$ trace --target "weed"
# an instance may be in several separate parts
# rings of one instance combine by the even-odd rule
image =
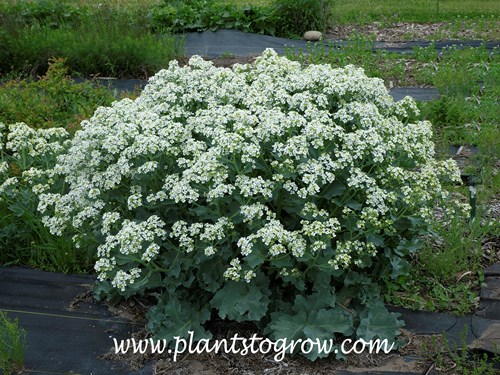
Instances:
[[[479,353],[470,351],[467,346],[467,327],[466,325],[460,334],[459,343],[450,344],[444,332],[439,340],[433,335],[430,345],[423,345],[422,351],[427,360],[431,362],[431,366],[429,370],[433,369],[441,373],[468,375],[491,375],[498,374],[494,367],[494,363],[500,362],[500,353],[496,353],[489,355],[486,353]]]
[[[0,373],[5,374],[10,374],[15,371],[19,371],[23,368],[25,355],[26,341],[26,333],[24,329],[19,326],[17,319],[13,321],[9,319],[4,312],[0,311]]]

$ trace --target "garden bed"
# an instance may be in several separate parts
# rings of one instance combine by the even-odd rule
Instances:
[[[157,362],[148,362],[142,370],[130,370],[139,373],[154,372],[158,374],[183,373],[216,373],[234,371],[241,373],[298,373],[323,371],[328,374],[334,371],[363,372],[374,366],[380,371],[420,372],[445,371],[460,371],[473,365],[478,369],[494,371],[487,359],[479,356],[472,358],[465,344],[458,342],[458,334],[463,331],[464,323],[469,329],[465,333],[469,344],[484,332],[483,340],[474,343],[474,348],[486,348],[481,344],[498,340],[494,333],[498,323],[492,322],[500,316],[498,296],[498,271],[495,266],[488,268],[491,264],[500,262],[500,252],[498,238],[498,151],[496,141],[498,137],[498,53],[498,42],[490,41],[496,39],[494,32],[484,32],[495,19],[479,20],[471,27],[472,33],[463,32],[457,20],[451,22],[441,15],[440,24],[419,25],[409,22],[384,22],[373,24],[368,18],[374,16],[367,13],[364,25],[346,26],[339,25],[325,34],[326,42],[313,47],[297,40],[293,41],[253,35],[223,30],[216,33],[191,34],[186,37],[186,54],[199,53],[211,58],[216,66],[232,67],[236,64],[252,62],[265,45],[271,43],[290,59],[299,61],[304,66],[322,64],[343,67],[349,64],[362,65],[368,75],[382,78],[386,87],[393,89],[393,94],[402,95],[415,92],[401,86],[436,86],[431,96],[424,96],[430,101],[417,103],[422,113],[418,119],[430,120],[433,124],[433,139],[438,149],[448,150],[451,145],[458,145],[457,149],[451,152],[458,161],[469,186],[455,187],[451,184],[446,185],[458,203],[477,202],[476,219],[470,220],[467,215],[458,217],[448,216],[446,205],[438,207],[435,212],[437,220],[433,220],[430,231],[419,236],[425,246],[417,253],[410,252],[403,262],[409,261],[409,272],[400,272],[405,265],[391,258],[392,278],[385,274],[380,274],[385,283],[381,291],[385,301],[401,307],[391,307],[391,311],[400,311],[408,324],[401,337],[407,344],[402,346],[399,352],[385,356],[350,356],[344,363],[329,359],[321,359],[312,363],[301,357],[292,357],[280,362],[264,355],[256,355],[242,359],[239,355],[217,356],[205,354],[198,356],[185,356],[182,361],[174,363],[170,357],[157,358]],[[14,82],[3,79],[0,88],[0,122],[10,123],[25,121],[33,128],[63,127],[69,130],[68,135],[62,131],[38,131],[34,133],[28,126],[18,125],[11,128],[12,136],[4,141],[21,140],[28,134],[40,136],[47,141],[36,143],[36,151],[21,155],[11,144],[0,150],[2,160],[0,172],[7,177],[0,187],[0,197],[4,200],[0,205],[1,222],[0,245],[5,249],[0,256],[1,263],[7,265],[26,264],[33,267],[66,272],[89,272],[96,260],[94,248],[96,241],[90,240],[90,246],[74,247],[70,236],[57,237],[53,234],[59,230],[53,228],[66,224],[57,221],[57,215],[68,213],[64,209],[52,217],[43,217],[45,223],[52,223],[52,233],[42,225],[33,191],[43,192],[61,185],[53,181],[46,185],[42,182],[36,185],[36,179],[44,180],[41,175],[23,172],[33,166],[38,167],[51,164],[50,157],[46,157],[46,142],[50,142],[54,154],[68,143],[82,120],[87,119],[100,104],[109,106],[115,98],[129,97],[135,99],[140,93],[139,88],[125,94],[119,85],[115,91],[102,88],[93,88],[86,80],[76,84],[69,79],[63,64],[68,63],[70,73],[84,73],[75,62],[75,54],[65,61],[61,59],[52,60],[51,70],[40,80],[29,82],[22,81],[26,70]],[[115,370],[116,362],[107,363],[101,359],[96,361],[100,351],[104,354],[106,335],[120,332],[121,338],[133,333],[121,329],[129,324],[110,316],[109,311],[121,314],[122,318],[131,319],[132,324],[140,322],[143,326],[144,314],[149,310],[148,317],[156,314],[156,318],[151,320],[148,328],[149,332],[157,330],[160,321],[165,335],[165,327],[172,328],[167,321],[162,321],[165,314],[171,316],[172,311],[179,313],[176,324],[188,315],[192,306],[185,305],[189,299],[192,304],[195,288],[175,303],[170,303],[168,299],[159,298],[160,305],[156,306],[158,295],[146,293],[141,297],[131,297],[123,286],[128,284],[127,277],[114,278],[111,285],[100,283],[96,293],[101,297],[116,295],[111,292],[113,288],[121,290],[128,299],[126,303],[110,304],[110,311],[103,310],[103,306],[90,301],[90,295],[75,283],[86,283],[87,277],[68,279],[61,275],[37,273],[30,270],[18,270],[21,276],[11,277],[18,271],[0,270],[0,283],[4,288],[0,303],[0,309],[6,310],[11,317],[19,317],[22,324],[28,327],[28,341],[32,343],[42,339],[57,321],[79,321],[70,329],[83,344],[80,348],[75,347],[75,352],[82,351],[82,356],[89,360],[84,362],[77,356],[70,360],[58,356],[57,349],[28,352],[28,368],[36,368],[30,364],[37,355],[43,363],[43,369],[53,371],[98,372],[107,373],[114,371],[121,373],[126,370]],[[229,282],[230,286],[219,289],[213,299],[221,303],[212,303],[212,309],[220,310],[219,317],[214,313],[210,316],[203,310],[205,324],[196,327],[198,331],[209,330],[218,338],[229,337],[235,332],[245,335],[265,333],[250,322],[235,322],[222,318],[227,317],[239,321],[241,314],[254,320],[255,314],[270,303],[266,296],[275,288],[285,288],[290,283],[300,289],[301,285],[287,279],[288,275],[283,274],[276,279],[285,278],[284,285],[280,281],[274,282],[268,290],[261,285],[265,277],[258,271],[256,292],[261,305],[247,308],[248,301],[243,298],[242,290]],[[148,65],[136,59],[131,65],[124,64],[123,56],[133,50],[133,57],[140,49],[134,37],[122,37],[128,42],[113,52],[115,61],[109,60],[109,56],[98,51],[100,57],[83,68],[92,67],[85,75],[106,72],[106,75],[125,76],[132,75],[136,78],[147,78],[160,68],[162,59],[167,60],[177,55],[179,50],[168,36],[164,41],[168,47],[162,54],[154,52],[155,37],[148,31],[142,28],[139,34],[145,38],[138,42],[147,47]],[[350,274],[346,279],[346,284],[353,283],[366,290],[368,294],[361,298],[361,294],[354,296],[354,301],[339,293],[340,302],[329,307],[325,306],[316,309],[328,311],[344,322],[336,326],[339,332],[348,333],[349,329],[345,323],[348,318],[346,311],[354,317],[357,313],[351,309],[361,309],[366,303],[366,311],[359,313],[361,324],[355,319],[352,323],[361,335],[371,321],[375,322],[382,307],[375,308],[366,301],[374,295],[358,275]],[[290,326],[300,325],[298,320],[293,318],[304,305],[299,302],[300,298],[311,300],[307,294],[311,292],[319,293],[319,286],[324,284],[321,278],[315,276],[306,287],[306,295],[287,302],[287,293],[278,291],[271,301],[281,298],[283,303],[266,320],[268,334],[274,330],[287,332],[286,323]],[[61,45],[71,44],[69,31],[64,26],[67,22],[88,25],[90,19],[86,13],[90,8],[78,8],[59,14],[59,9],[47,17],[55,17],[56,24],[51,24],[54,31],[51,35],[65,41]],[[121,18],[127,22],[118,24],[123,28],[126,23],[133,28],[141,28],[140,23],[146,19],[144,11],[136,21],[131,17],[134,13],[127,8],[115,10],[111,7],[98,15],[106,15],[112,24]],[[477,34],[482,40],[474,43],[464,42],[466,46],[450,47],[443,43],[428,44],[424,43],[408,44],[407,39],[421,39],[430,35],[435,39],[447,39],[451,37],[470,37]],[[295,229],[294,212],[286,203],[293,200],[286,198],[284,205],[280,199],[269,203],[272,207],[276,206],[277,214],[287,219],[287,230]],[[460,344],[458,349],[447,350],[444,342],[435,342],[436,339],[418,335],[424,333],[435,334],[446,331],[453,342]],[[137,186],[132,188],[125,211],[120,208],[120,198],[116,195],[112,212],[123,212],[137,208],[132,198],[137,199]],[[30,295],[57,295],[65,300],[63,305],[56,297],[43,305],[39,299],[31,299]],[[334,201],[344,190],[344,186],[336,185],[322,192],[330,192]],[[102,345],[93,349],[87,345],[86,333],[91,333]],[[106,278],[111,266],[104,263],[105,257],[99,261],[100,277]],[[138,368],[145,363],[148,357],[137,356],[126,359]],[[84,214],[73,219],[72,224],[78,226],[78,219],[86,220],[84,215],[91,215],[93,208],[89,206],[81,210]],[[235,291],[239,315],[234,312],[234,306],[224,301]],[[33,9],[24,14],[24,22],[32,22],[31,17],[40,17]],[[23,285],[18,290],[21,298],[15,299],[13,290],[16,278]],[[109,234],[114,220],[110,215],[102,229]],[[198,208],[185,215],[201,215],[204,221],[208,213]],[[32,26],[29,32],[38,33],[48,25],[36,23],[37,27]],[[79,291],[70,297],[64,286],[74,285]],[[438,310],[466,316],[459,318],[434,313]],[[346,39],[335,46],[327,43],[331,37]],[[34,75],[46,61],[39,60],[31,69]],[[237,278],[238,265],[231,263],[231,273],[225,272]],[[142,279],[143,284],[151,282],[152,287],[157,286],[158,278]],[[393,314],[388,314],[386,324],[395,329]],[[411,313],[400,306],[418,310],[429,310],[434,312]],[[167,290],[181,289],[193,281],[185,277],[184,284]],[[198,301],[216,292],[208,287]],[[370,235],[369,243],[380,244],[380,237]],[[146,212],[138,212],[136,226],[144,219]],[[257,258],[249,258],[250,267],[261,264]],[[38,279],[49,281],[41,284],[44,290],[38,291],[35,284],[39,284]],[[60,339],[64,346],[76,345],[70,340]],[[1,136],[7,136],[7,128],[0,124]],[[131,270],[127,269],[123,276],[137,277]],[[287,48],[284,44],[294,44],[304,50]],[[244,276],[250,281],[257,274],[248,272]],[[406,99],[397,105],[410,110],[404,106],[411,102]],[[109,28],[111,40],[118,29]],[[205,65],[201,60],[194,63],[198,69]],[[349,201],[352,210],[359,210],[359,206]],[[145,331],[138,329],[135,334],[145,337]],[[247,231],[238,221],[238,232]],[[72,240],[79,239],[84,232],[76,233]],[[121,83],[113,78],[99,81]],[[162,273],[169,273],[173,270],[160,267]],[[274,95],[279,89],[267,94],[268,99]],[[348,228],[348,222],[342,221],[339,225]],[[205,281],[199,279],[200,287],[205,288]],[[92,236],[96,233],[95,229],[85,232]],[[183,57],[180,65],[184,66],[188,60]],[[217,41],[217,36],[226,36],[223,41]],[[146,258],[154,258],[154,248],[151,248],[151,255]],[[123,256],[119,261],[120,266],[125,265]],[[85,169],[86,168],[75,169],[76,175]],[[224,205],[217,208],[219,213],[225,209]],[[90,165],[97,160],[94,153]],[[159,271],[153,266],[151,275]],[[0,33],[0,38],[7,37],[7,33]],[[182,207],[173,215],[184,212]],[[282,86],[287,86],[291,81],[284,81]],[[213,95],[212,90],[208,90],[205,95]],[[179,239],[179,246],[187,245]],[[403,116],[401,110],[396,110],[399,116]],[[314,304],[322,303],[318,297]],[[108,324],[113,324],[112,328],[104,328]],[[428,350],[421,349],[424,342]],[[401,21],[406,21],[403,11]],[[459,147],[463,145],[475,145],[472,147]],[[443,152],[437,159],[445,158]],[[115,235],[120,237],[123,233],[119,231]],[[103,114],[106,110],[101,109],[97,112]],[[102,123],[96,122],[94,126],[99,127]],[[292,63],[288,62],[284,65],[292,67]],[[60,329],[61,335],[68,330]],[[90,190],[93,195],[101,193]],[[307,288],[317,284],[311,291]],[[462,25],[471,25],[469,20]],[[143,227],[144,236],[149,236]],[[436,327],[431,327],[431,322],[436,323]],[[427,191],[434,193],[435,187]],[[144,98],[144,104],[151,105]],[[278,63],[277,69],[284,68]],[[95,18],[100,23],[103,18]],[[342,232],[342,236],[347,236],[347,232]],[[305,269],[306,274],[312,264]],[[114,355],[106,355],[109,360]],[[120,329],[114,326],[123,324]],[[367,260],[359,258],[360,263]],[[487,329],[493,329],[493,335]],[[250,81],[255,76],[249,75]],[[348,130],[348,123],[343,123]],[[19,186],[12,182],[19,181]],[[407,228],[404,223],[400,228]],[[268,277],[275,277],[271,272]],[[214,138],[215,144],[220,140]],[[416,18],[426,16],[421,14]],[[92,367],[98,362],[98,367]],[[380,262],[386,261],[381,257]],[[130,262],[137,261],[130,258]],[[274,262],[272,257],[269,262]]]

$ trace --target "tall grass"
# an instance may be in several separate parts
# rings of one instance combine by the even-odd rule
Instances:
[[[26,331],[20,327],[17,320],[14,321],[10,320],[4,312],[0,311],[0,373],[8,375],[15,371],[20,371],[24,364],[26,344]]]

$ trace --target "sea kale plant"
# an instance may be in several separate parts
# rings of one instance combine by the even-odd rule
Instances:
[[[174,62],[151,78],[142,95],[135,100],[124,99],[107,108],[101,107],[76,133],[68,152],[59,157],[54,171],[68,186],[67,194],[41,193],[39,207],[45,223],[54,234],[73,232],[76,246],[94,248],[99,258],[95,266],[100,281],[96,292],[102,297],[130,296],[150,293],[157,296],[158,304],[148,312],[148,330],[165,340],[194,330],[196,339],[211,337],[206,324],[212,317],[253,322],[272,339],[326,339],[346,337],[394,339],[402,323],[384,307],[380,292],[381,284],[408,271],[407,257],[418,249],[418,241],[433,213],[433,205],[449,196],[442,183],[459,180],[458,170],[452,161],[435,161],[430,122],[415,121],[419,111],[410,97],[394,103],[380,79],[368,78],[361,69],[351,66],[334,70],[329,64],[303,67],[267,49],[254,65],[235,65],[233,69],[217,68],[195,55],[184,68]],[[320,355],[314,352],[308,355],[313,360]]]

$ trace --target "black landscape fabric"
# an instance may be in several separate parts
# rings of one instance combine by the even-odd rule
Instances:
[[[257,34],[247,33],[236,30],[227,30],[223,30],[188,33],[183,36],[185,39],[185,52],[187,56],[200,55],[204,57],[213,58],[219,57],[224,55],[245,56],[259,55],[267,48],[273,48],[278,54],[285,55],[287,48],[292,49],[297,52],[301,49],[303,52],[307,52],[308,48],[315,46],[324,46],[327,50],[329,44],[325,42],[311,43],[304,40],[294,40]],[[390,52],[405,53],[412,53],[415,47],[428,47],[433,43],[429,41],[410,41],[402,43],[391,43],[377,42],[373,45],[375,49],[383,49]],[[434,43],[435,48],[439,50],[452,46],[463,47],[478,47],[483,43],[486,49],[493,51],[494,48],[500,46],[500,42],[464,41],[440,41]],[[334,48],[340,48],[346,45],[346,41],[331,41]]]
[[[151,374],[151,369],[145,368],[140,371],[130,371],[125,365],[115,361],[111,362],[98,358],[111,350],[114,346],[112,338],[123,339],[130,338],[136,327],[129,321],[112,315],[104,305],[93,302],[82,302],[74,309],[70,308],[71,302],[80,294],[90,290],[96,278],[92,276],[82,276],[66,275],[21,268],[0,268],[0,311],[6,312],[9,318],[18,318],[20,326],[27,331],[27,342],[25,368],[31,374],[41,374],[62,373],[102,375],[113,374]]]
[[[104,304],[82,301],[72,310],[71,305],[77,296],[90,290],[95,280],[95,276],[83,276],[67,275],[22,268],[0,268],[0,311],[5,311],[10,318],[18,318],[20,324],[27,332],[26,370],[31,374],[46,374],[65,373],[98,375],[119,374],[130,374],[139,375],[152,373],[151,363],[136,371],[126,368],[124,364],[116,361],[106,361],[98,357],[109,352],[114,346],[112,338],[119,340],[130,338],[133,333],[141,328],[132,322],[112,315]],[[446,314],[412,311],[400,308],[391,308],[391,310],[402,314],[407,329],[416,334],[436,334],[445,333],[451,345],[460,345],[460,335],[467,330],[467,344],[475,342],[487,347],[492,342],[497,342],[496,335],[492,336],[488,329],[498,326],[498,321],[481,318],[477,316],[456,317]],[[374,368],[376,374],[390,374],[383,371],[378,373]],[[347,370],[342,374],[350,374]]]

